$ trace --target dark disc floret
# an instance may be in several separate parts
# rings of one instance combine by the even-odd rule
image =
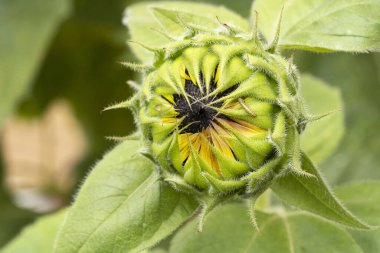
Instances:
[[[174,100],[175,104],[174,105],[175,109],[178,113],[177,118],[183,118],[179,128],[183,129],[182,133],[196,133],[200,132],[206,128],[212,123],[215,118],[227,118],[226,116],[221,114],[217,112],[214,108],[220,108],[224,102],[214,102],[217,100],[227,95],[237,88],[237,85],[235,85],[231,88],[223,92],[217,94],[213,96],[206,96],[206,85],[201,77],[202,83],[199,85],[194,83],[190,80],[185,80],[184,88],[188,98],[188,100],[186,100],[185,96],[180,94],[174,94]],[[210,84],[209,93],[211,93],[217,88],[215,81],[212,79]]]

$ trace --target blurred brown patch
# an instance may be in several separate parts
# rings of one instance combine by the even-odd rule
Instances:
[[[68,102],[61,100],[55,100],[48,108],[41,119],[26,119],[18,117],[14,117],[7,121],[3,130],[1,142],[5,166],[5,180],[6,185],[12,194],[16,204],[22,207],[29,208],[39,212],[49,211],[60,207],[63,203],[63,197],[68,193],[74,182],[73,171],[78,162],[82,159],[86,149],[86,141],[83,130],[76,118]]]

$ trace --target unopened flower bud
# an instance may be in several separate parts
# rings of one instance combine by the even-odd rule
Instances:
[[[294,66],[280,55],[270,50],[265,50],[261,42],[254,37],[227,33],[216,33],[210,32],[196,33],[183,41],[170,43],[164,48],[156,50],[156,61],[147,73],[139,95],[138,112],[138,121],[150,152],[160,166],[163,176],[175,175],[182,180],[182,185],[187,184],[202,192],[227,193],[244,193],[257,191],[257,183],[269,181],[284,168],[289,168],[300,172],[299,145],[299,134],[304,127],[302,119],[302,106],[299,96],[299,81]]]

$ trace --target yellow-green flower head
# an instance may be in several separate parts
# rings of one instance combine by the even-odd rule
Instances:
[[[262,191],[275,176],[285,170],[292,170],[302,173],[300,165],[299,136],[305,126],[302,114],[302,106],[299,96],[299,81],[295,67],[287,60],[277,53],[272,46],[267,46],[261,42],[256,34],[245,34],[230,26],[217,22],[217,27],[207,28],[195,27],[183,22],[185,34],[180,39],[172,41],[162,48],[146,48],[154,52],[156,56],[152,66],[146,67],[143,84],[133,99],[136,118],[149,153],[157,163],[164,179],[181,189],[195,189],[200,192],[223,194],[234,193],[244,194]],[[131,67],[139,68],[143,66],[127,64]]]

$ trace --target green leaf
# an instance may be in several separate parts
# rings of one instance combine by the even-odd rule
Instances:
[[[258,235],[252,239],[246,250],[241,252],[268,253],[276,252],[287,253],[305,252],[316,253],[336,252],[355,253],[364,253],[350,236],[342,229],[314,216],[304,213],[290,213],[276,216],[265,224]]]
[[[289,1],[283,0],[276,0],[272,1],[262,0],[257,0],[253,2],[252,11],[255,10],[259,13],[259,28],[264,35],[269,41],[274,35],[274,27],[277,21],[282,7],[284,6],[279,45],[282,48],[287,48],[300,49],[320,52],[333,51],[359,52],[380,51],[380,31],[379,27],[380,19],[380,2],[377,0],[312,0],[308,1],[300,0]]]
[[[53,0],[49,1],[41,0],[26,1],[16,0],[4,0],[0,2],[0,22],[1,26],[0,45],[0,85],[0,92],[1,96],[0,109],[0,125],[4,118],[10,115],[19,101],[25,94],[29,85],[31,84],[40,64],[43,59],[49,44],[58,26],[68,15],[70,11],[70,1],[66,0]]]
[[[151,250],[145,252],[147,253],[167,253],[167,251],[163,249],[155,249]]]
[[[364,220],[370,224],[375,225],[380,225],[380,181],[372,181],[368,182],[358,182],[349,184],[336,188],[336,194],[343,200],[347,207]],[[371,231],[357,231],[351,230],[349,231],[365,253],[376,253],[380,252],[380,229],[378,228]]]
[[[237,14],[229,10],[222,6],[217,6],[201,3],[179,2],[145,2],[132,5],[126,9],[123,23],[128,26],[132,42],[133,41],[139,42],[147,46],[155,48],[162,47],[171,41],[156,30],[165,30],[166,27],[161,26],[152,12],[152,8],[157,8],[169,10],[175,10],[180,11],[198,16],[202,19],[207,18],[215,21],[217,16],[221,21],[228,23],[233,23],[237,26],[248,31],[249,27],[248,22],[243,18]],[[132,50],[140,61],[144,63],[150,63],[153,58],[153,53],[134,43],[130,45]],[[173,15],[170,15],[166,18],[169,25],[170,18],[173,19]]]
[[[239,249],[245,245],[256,232],[252,224],[251,225],[247,209],[248,208],[241,204],[229,204],[215,208],[210,214],[209,214],[205,222],[202,233],[197,232],[197,220],[194,220],[179,231],[174,237],[171,244],[170,253],[182,253],[189,252],[207,253],[240,252]]]
[[[177,192],[161,181],[151,161],[137,152],[140,147],[139,143],[135,141],[126,141],[115,148],[103,158],[87,178],[67,216],[64,225],[59,234],[55,248],[54,253],[90,252],[94,253],[121,252],[138,252],[152,246],[170,234],[183,222],[189,217],[196,207],[195,201],[186,195]]]
[[[380,181],[370,181],[366,182],[357,182],[344,185],[336,188],[335,191],[337,195],[345,204],[354,213],[370,224],[376,225],[380,225]]]
[[[380,251],[380,229],[377,229],[369,231],[351,230],[349,232],[354,239],[361,248],[362,249],[364,253],[379,253]]]
[[[209,216],[205,223],[204,229],[202,233],[196,232],[196,221],[192,221],[177,233],[173,239],[170,250],[171,253],[242,253],[275,253],[279,252],[284,253],[296,253],[300,252],[317,253],[335,252],[356,253],[363,253],[350,236],[342,229],[314,216],[300,212],[272,214],[266,214],[258,212],[259,232],[255,231],[249,220],[245,205],[239,204],[229,204],[218,208],[213,212]]]
[[[241,0],[237,1],[225,0],[207,0],[207,3],[218,5],[222,5],[231,10],[235,11],[235,12],[240,14],[244,17],[248,17],[250,13],[250,9],[248,8],[247,8],[252,2],[252,0]],[[188,0],[190,1],[192,0]]]
[[[43,217],[39,219],[34,223],[24,228],[22,232],[14,239],[3,248],[0,252],[3,253],[49,253],[52,251],[55,237],[60,225],[63,221],[66,213],[66,209],[60,211]]]
[[[301,90],[301,94],[305,101],[308,112],[314,115],[321,115],[332,112],[332,114],[315,121],[308,124],[305,130],[302,134],[301,145],[306,154],[317,164],[321,164],[327,158],[335,151],[344,133],[343,101],[339,89],[328,85],[321,80],[314,77],[311,75],[305,74],[301,76],[302,87]]]
[[[295,58],[297,67],[298,65],[301,71],[311,72],[316,76],[320,76],[330,84],[340,88],[343,97],[345,102],[345,114],[346,132],[338,149],[320,168],[332,184],[341,184],[353,181],[380,179],[380,151],[379,116],[380,101],[377,96],[380,92],[380,77],[379,73],[380,65],[380,54],[365,54],[360,55],[342,54],[331,55],[317,54],[319,55],[302,52],[298,52]]]
[[[294,173],[287,173],[283,176],[278,178],[271,187],[278,197],[286,203],[296,207],[313,213],[333,221],[355,228],[368,229],[369,227],[354,216],[347,210],[333,194],[332,192],[310,160],[305,154],[302,154],[302,169],[309,174],[314,175],[314,177],[308,177],[301,175],[297,175]]]

